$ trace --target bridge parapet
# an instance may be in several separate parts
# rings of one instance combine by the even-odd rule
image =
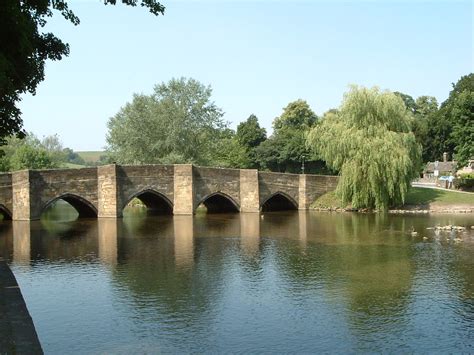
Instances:
[[[210,212],[227,211],[254,212],[284,209],[307,209],[313,200],[324,193],[335,189],[338,180],[336,176],[305,175],[265,172],[260,172],[254,169],[231,169],[194,166],[190,164],[174,165],[158,165],[122,166],[113,164],[91,168],[44,170],[26,170],[0,174],[0,212],[17,220],[28,220],[39,219],[43,211],[51,204],[60,198],[68,202],[79,212],[80,217],[121,217],[124,207],[135,197],[141,199],[147,207],[154,209],[159,213],[192,214],[200,204],[204,204]]]

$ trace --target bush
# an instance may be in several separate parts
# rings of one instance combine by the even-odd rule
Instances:
[[[456,189],[465,190],[471,191],[474,190],[474,173],[468,173],[464,174],[461,174],[458,178],[454,180],[454,185]]]

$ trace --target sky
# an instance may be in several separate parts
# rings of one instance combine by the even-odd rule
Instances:
[[[163,0],[166,10],[165,15],[156,17],[142,7],[106,6],[99,0],[72,0],[69,6],[81,20],[79,27],[72,25],[57,13],[49,20],[46,30],[55,34],[70,45],[70,55],[62,60],[47,62],[45,80],[38,86],[36,95],[25,95],[20,105],[25,129],[40,137],[57,134],[64,145],[77,151],[103,150],[106,145],[107,123],[136,93],[151,94],[155,85],[178,77],[190,77],[212,87],[212,101],[225,112],[224,118],[233,129],[253,112],[270,134],[273,120],[289,102],[304,98],[318,115],[339,106],[344,94],[352,84],[404,92],[415,98],[422,95],[435,96],[440,103],[446,99],[452,86],[460,77],[474,71],[473,1],[397,1],[239,0]]]

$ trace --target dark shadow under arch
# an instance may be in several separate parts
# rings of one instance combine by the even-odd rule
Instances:
[[[221,192],[216,192],[207,196],[200,201],[197,206],[203,204],[206,208],[208,213],[234,213],[240,211],[239,205],[229,196]]]
[[[173,205],[167,197],[160,193],[154,190],[150,189],[146,189],[139,192],[133,195],[125,205],[124,208],[135,198],[139,199],[147,208],[148,214],[153,215],[173,215]]]
[[[9,210],[9,209],[4,206],[5,205],[0,204],[0,213],[3,217],[3,220],[12,220],[12,214]]]
[[[66,193],[55,198],[51,200],[47,203],[45,205],[42,209],[42,214],[50,207],[59,200],[63,200],[72,206],[79,214],[78,218],[96,218],[98,214],[95,206],[91,203],[85,199],[79,196],[74,194]]]
[[[282,192],[278,192],[273,194],[268,198],[264,201],[261,208],[262,212],[280,211],[293,210],[297,210],[298,208],[296,201],[292,198],[286,194]]]

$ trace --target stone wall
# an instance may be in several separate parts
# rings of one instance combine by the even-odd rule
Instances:
[[[4,213],[4,218],[10,219],[12,218],[13,204],[12,178],[11,173],[4,173],[0,175],[0,212]]]
[[[174,165],[143,165],[141,166],[117,166],[117,185],[118,189],[117,193],[118,205],[121,210],[136,196],[145,191],[152,191],[162,195],[172,204],[174,197]]]
[[[91,205],[97,210],[98,205],[97,188],[97,168],[83,168],[81,169],[36,170],[30,171],[30,185],[32,218],[35,219],[39,218],[44,209],[59,198],[67,195],[71,201],[75,198]]]
[[[236,169],[211,168],[207,167],[194,167],[194,186],[195,190],[194,197],[195,208],[196,207],[212,194],[218,193],[229,196],[240,210],[240,170]]]
[[[328,192],[336,189],[338,182],[339,176],[315,175],[300,175],[302,180],[304,180],[304,191],[300,191],[300,196],[301,200],[299,209],[306,209],[320,196]]]
[[[288,197],[293,200],[297,208],[299,205],[299,174],[292,174],[269,172],[259,172],[259,184],[260,206],[262,206],[269,198],[277,193],[281,193],[283,195]]]

